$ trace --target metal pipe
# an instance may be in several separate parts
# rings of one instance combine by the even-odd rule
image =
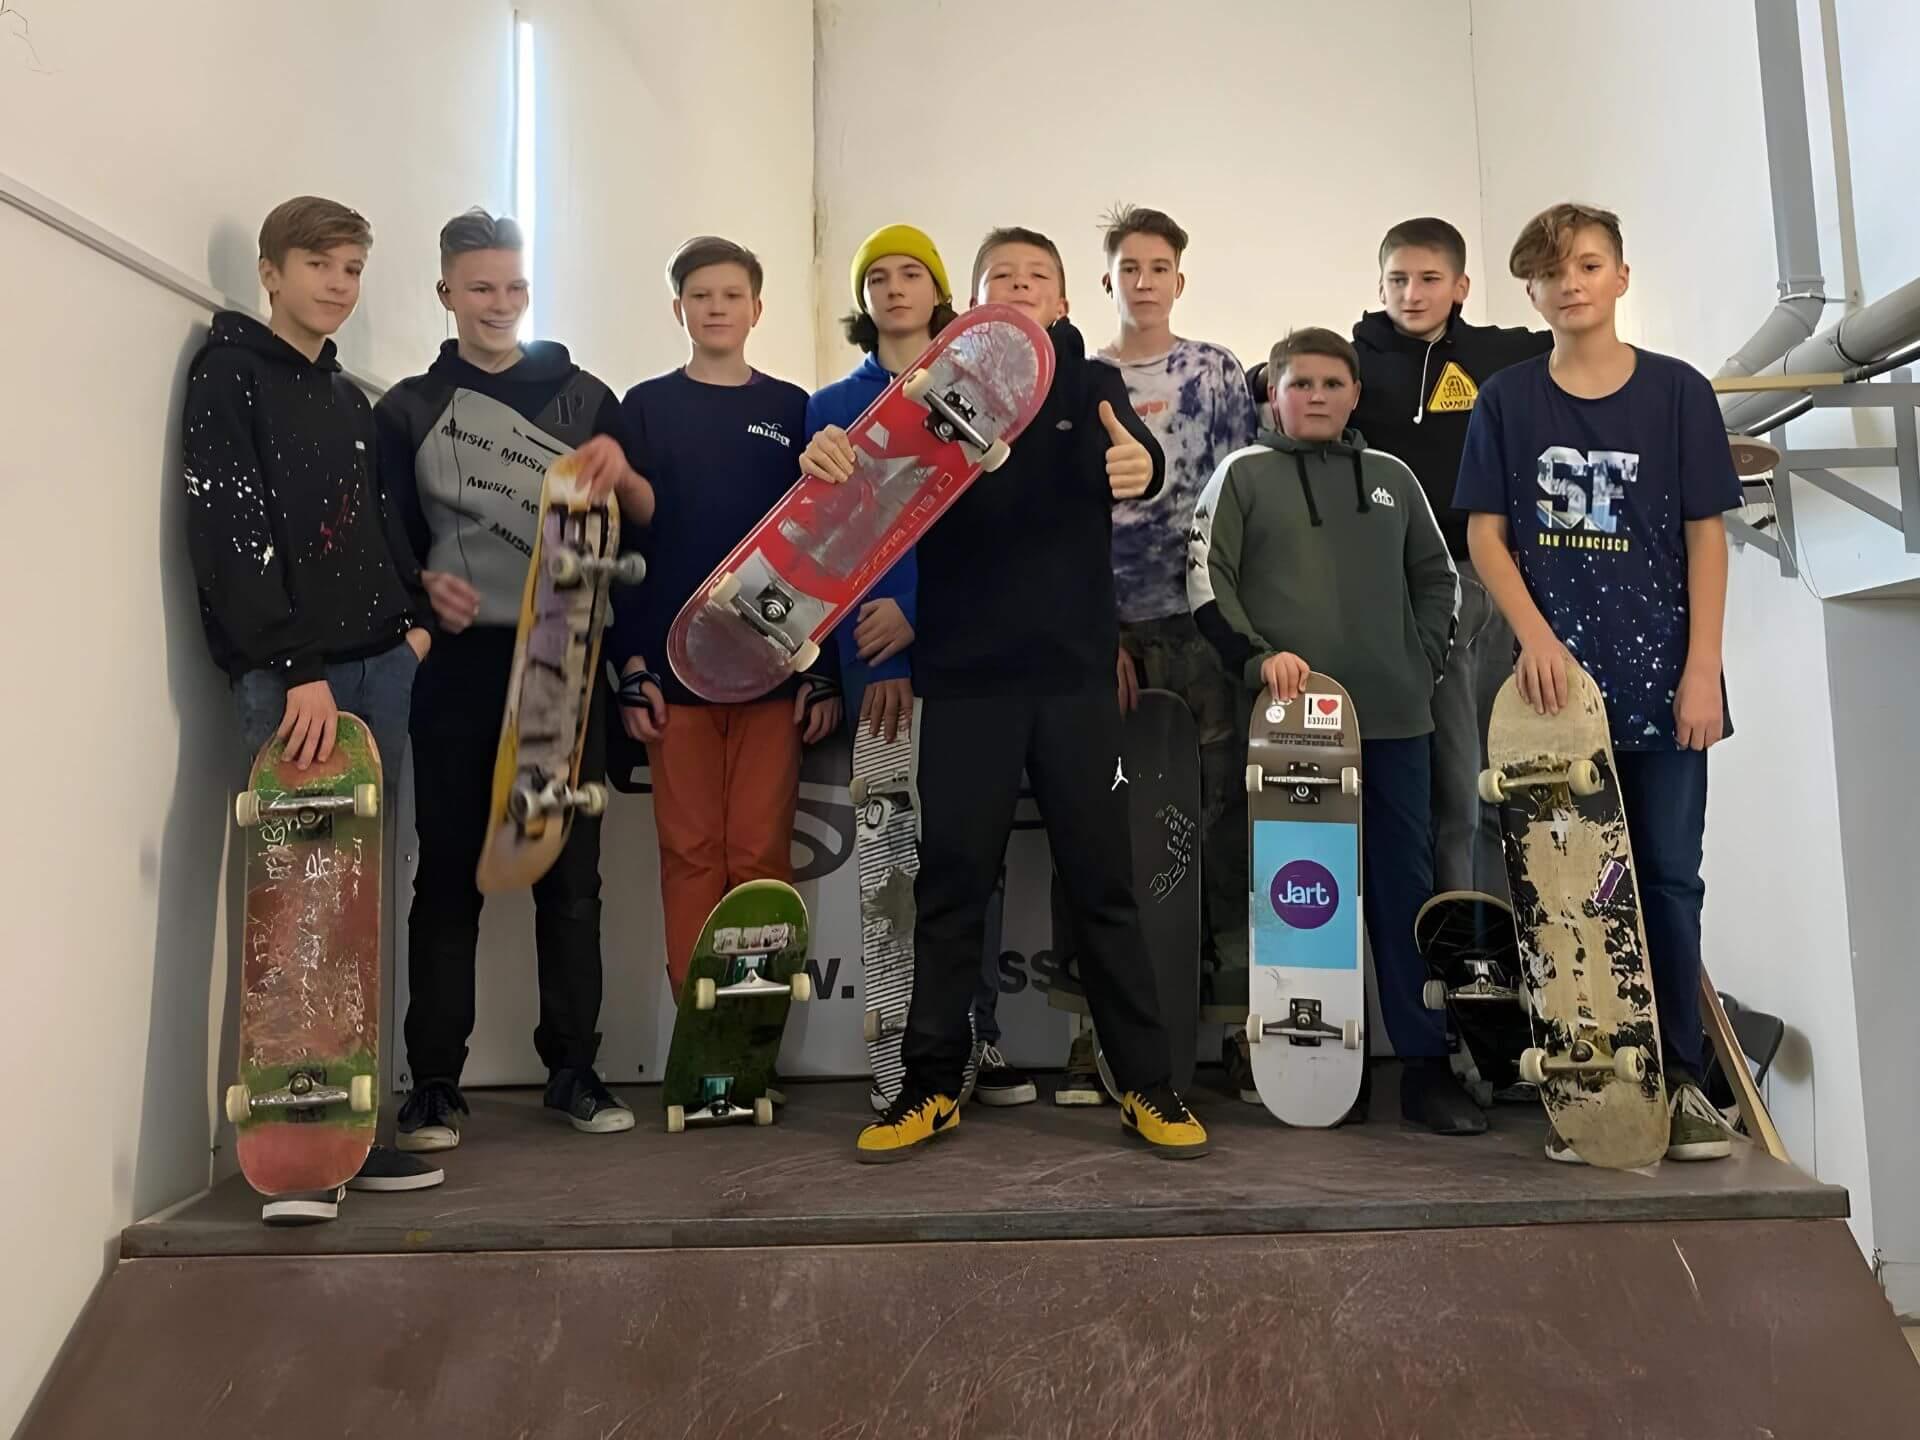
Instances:
[[[1827,300],[1821,271],[1796,0],[1755,0],[1755,17],[1762,86],[1763,113],[1778,264],[1780,300],[1745,344],[1728,358],[1720,375],[1753,375],[1814,333]]]
[[[1920,339],[1920,277],[1861,309],[1841,317],[1836,323],[1788,351],[1782,359],[1763,374],[1807,375],[1869,367]],[[1751,433],[1770,415],[1781,411],[1792,392],[1778,391],[1736,394],[1723,397],[1723,421],[1730,432]]]

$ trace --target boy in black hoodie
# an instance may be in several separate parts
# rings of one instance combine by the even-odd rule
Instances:
[[[1507,893],[1495,812],[1479,802],[1476,786],[1494,696],[1511,669],[1514,636],[1475,573],[1466,545],[1467,515],[1452,504],[1468,424],[1481,386],[1498,370],[1552,348],[1551,333],[1468,324],[1460,314],[1470,289],[1464,239],[1453,225],[1428,216],[1402,222],[1388,230],[1379,250],[1381,312],[1366,313],[1352,331],[1360,363],[1360,401],[1351,421],[1373,447],[1402,459],[1414,472],[1427,496],[1460,576],[1459,632],[1433,699],[1434,733],[1432,784],[1435,883],[1438,890],[1476,889]]]
[[[411,1152],[453,1149],[466,1106],[459,1085],[475,1014],[475,959],[482,899],[474,878],[487,823],[497,746],[544,477],[550,461],[573,450],[591,492],[617,494],[627,535],[639,533],[653,515],[653,490],[625,461],[618,402],[605,384],[573,364],[564,345],[518,339],[530,296],[516,222],[475,208],[449,222],[441,232],[440,302],[453,314],[459,338],[447,341],[427,373],[397,383],[377,407],[382,473],[389,475],[440,636],[418,680],[413,711],[419,853],[409,925],[409,1002],[404,1032],[413,1087],[399,1112],[398,1145]],[[633,1116],[595,1072],[601,997],[599,819],[576,813],[567,843],[551,869],[533,887],[540,1018],[533,1042],[550,1075],[543,1100],[585,1134],[630,1130]],[[593,689],[581,776],[598,781],[605,773],[603,686]]]
[[[341,372],[331,336],[353,312],[372,235],[363,216],[334,201],[302,195],[275,207],[261,227],[259,273],[270,302],[270,325],[238,311],[220,311],[190,370],[183,421],[184,475],[188,498],[188,537],[203,624],[214,660],[230,675],[248,758],[277,733],[301,766],[330,757],[340,708],[365,720],[393,780],[405,744],[413,673],[428,645],[424,598],[406,582],[413,570],[376,470],[373,417],[365,394]],[[376,1145],[352,1188],[410,1190],[440,1183],[442,1172]],[[262,1208],[270,1224],[333,1219],[338,1195],[277,1197]]]
[[[1157,494],[1165,474],[1160,447],[1131,409],[1123,379],[1113,367],[1087,363],[1082,337],[1065,319],[1064,267],[1054,243],[1031,229],[1007,228],[990,232],[975,258],[973,302],[1011,304],[1050,329],[1056,372],[1044,405],[999,471],[981,475],[921,541],[914,679],[922,702],[919,776],[923,858],[916,888],[916,979],[903,1053],[908,1075],[898,1098],[857,1140],[861,1161],[897,1160],[958,1125],[961,1080],[970,1047],[964,1017],[976,981],[986,909],[1006,847],[1023,766],[1033,784],[1059,873],[1084,943],[1083,975],[1090,1005],[1123,1096],[1122,1127],[1167,1156],[1205,1154],[1207,1134],[1169,1084],[1169,1045],[1153,1006],[1154,987],[1133,896],[1125,798],[1113,781],[1120,762],[1120,717],[1113,687],[1118,628],[1111,559],[1112,503]],[[829,482],[845,481],[854,461],[845,433],[829,427],[810,441],[801,468]]]

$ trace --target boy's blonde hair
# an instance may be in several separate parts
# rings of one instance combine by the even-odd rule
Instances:
[[[288,253],[295,248],[325,252],[343,244],[355,244],[371,249],[372,231],[364,217],[349,207],[326,198],[308,195],[292,198],[275,207],[264,220],[259,236],[259,257],[278,268],[284,265]]]
[[[1540,212],[1524,226],[1510,253],[1509,268],[1514,278],[1529,282],[1551,271],[1565,256],[1579,230],[1592,226],[1602,229],[1609,238],[1617,261],[1624,263],[1623,241],[1619,218],[1615,213],[1601,208],[1573,202],[1562,202]]]

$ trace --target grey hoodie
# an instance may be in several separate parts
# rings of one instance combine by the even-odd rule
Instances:
[[[1271,654],[1290,650],[1346,687],[1353,699],[1364,739],[1412,738],[1432,732],[1431,698],[1451,645],[1458,604],[1458,578],[1425,494],[1410,468],[1393,456],[1366,448],[1360,433],[1348,428],[1339,441],[1309,444],[1268,429],[1218,467],[1196,505],[1189,543],[1188,592],[1196,623],[1250,692],[1260,686],[1260,663]]]

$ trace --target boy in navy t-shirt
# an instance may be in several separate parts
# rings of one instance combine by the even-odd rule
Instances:
[[[621,403],[630,457],[653,484],[657,508],[642,545],[650,569],[632,602],[618,601],[607,647],[620,670],[622,728],[647,747],[658,835],[669,978],[677,999],[701,926],[728,888],[753,878],[792,879],[790,852],[802,748],[834,733],[841,721],[834,648],[827,647],[814,668],[753,703],[708,704],[682,686],[665,664],[665,635],[682,606],[715,567],[796,481],[808,398],[804,389],[753,370],[743,352],[761,313],[762,266],[753,253],[730,241],[706,235],[683,244],[668,266],[674,312],[692,342],[688,364],[632,388]]]
[[[1615,333],[1615,305],[1629,286],[1618,219],[1608,211],[1562,203],[1530,220],[1513,249],[1509,266],[1555,334],[1554,351],[1499,372],[1483,385],[1463,453],[1455,504],[1468,512],[1471,559],[1519,641],[1516,673],[1522,695],[1544,714],[1567,703],[1569,659],[1588,670],[1606,698],[1647,932],[1672,1112],[1668,1159],[1718,1159],[1731,1153],[1727,1132],[1699,1087],[1703,1033],[1698,998],[1701,964],[1702,856],[1709,747],[1731,732],[1720,669],[1728,558],[1722,513],[1743,501],[1711,383],[1684,362],[1627,345]],[[1580,1160],[1557,1134],[1549,1134],[1549,1159]]]

